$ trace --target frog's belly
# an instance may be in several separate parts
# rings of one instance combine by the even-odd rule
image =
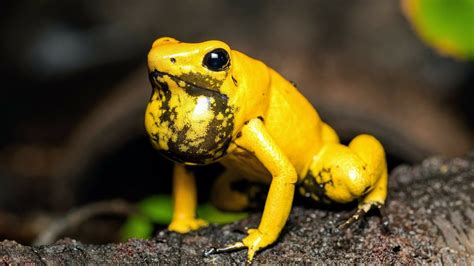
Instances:
[[[237,147],[234,151],[223,158],[220,162],[222,164],[229,170],[235,173],[243,179],[259,182],[266,183],[270,183],[272,178],[271,174],[253,154],[239,147]]]

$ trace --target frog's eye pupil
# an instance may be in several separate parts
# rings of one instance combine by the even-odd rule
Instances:
[[[221,71],[227,69],[230,63],[230,60],[229,55],[226,50],[225,50],[221,48],[217,48],[219,49],[215,49],[208,53],[204,56],[203,65],[209,69],[213,71]]]

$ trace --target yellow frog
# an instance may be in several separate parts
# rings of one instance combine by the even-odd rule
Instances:
[[[244,248],[248,248],[248,260],[252,261],[256,252],[276,241],[289,216],[296,186],[299,192],[318,201],[330,201],[344,203],[359,200],[358,211],[341,226],[346,226],[358,219],[373,207],[383,207],[387,193],[387,170],[384,150],[380,142],[370,135],[359,135],[346,146],[339,144],[338,136],[332,128],[322,121],[313,107],[291,83],[265,64],[231,48],[222,41],[208,41],[200,43],[184,43],[169,37],[163,37],[154,42],[148,56],[149,77],[154,90],[145,114],[145,126],[154,147],[175,162],[173,177],[174,214],[169,230],[184,233],[206,226],[206,222],[196,217],[196,187],[193,174],[186,169],[184,165],[204,165],[219,161],[227,170],[218,178],[213,187],[212,200],[217,207],[228,210],[242,210],[249,205],[248,195],[231,189],[231,183],[244,179],[270,184],[261,221],[258,228],[248,230],[248,234],[243,240],[225,247],[212,249],[207,254]]]

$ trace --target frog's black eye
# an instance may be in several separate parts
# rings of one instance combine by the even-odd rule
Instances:
[[[203,61],[203,65],[209,69],[213,71],[221,71],[227,69],[230,64],[230,60],[229,55],[226,50],[222,49],[223,48],[219,48],[213,50],[205,55]]]

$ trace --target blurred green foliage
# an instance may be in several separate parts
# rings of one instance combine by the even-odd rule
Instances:
[[[170,223],[172,218],[172,199],[170,195],[155,195],[147,198],[138,203],[137,207],[138,211],[137,214],[131,215],[124,224],[121,230],[121,238],[124,240],[131,238],[147,238],[152,236],[153,230],[155,224],[166,225]],[[210,223],[224,224],[243,219],[247,217],[249,213],[243,212],[224,212],[217,209],[209,203],[198,205],[197,211],[198,217],[202,218]]]
[[[470,60],[474,59],[474,0],[404,0],[402,4],[405,13],[412,23],[415,30],[423,40],[425,42],[436,49],[439,53],[461,59],[466,59]]]

